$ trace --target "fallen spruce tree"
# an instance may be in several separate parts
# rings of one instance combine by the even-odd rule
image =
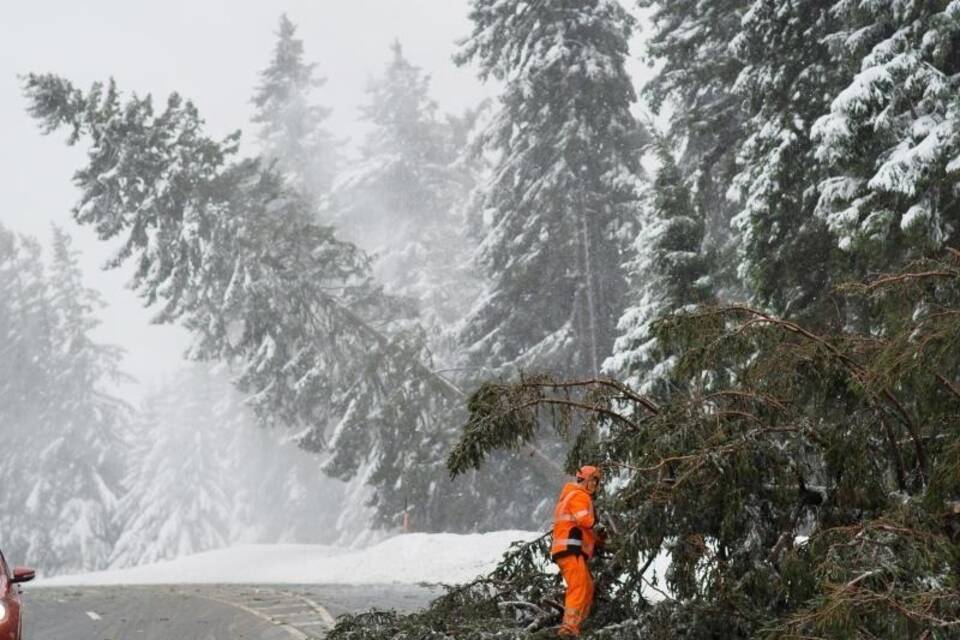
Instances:
[[[661,320],[656,337],[678,355],[662,398],[647,398],[612,380],[561,381],[542,376],[485,384],[469,398],[469,423],[447,462],[453,476],[480,466],[493,450],[518,450],[549,428],[571,441],[567,468],[599,461],[610,479],[597,507],[613,528],[610,550],[596,564],[598,600],[584,633],[591,638],[919,638],[933,640],[960,636],[960,254],[954,251],[942,259],[917,261],[904,271],[841,288],[835,295],[839,320],[816,331],[743,306],[705,308]],[[515,545],[492,574],[450,589],[423,612],[409,615],[378,611],[340,618],[332,640],[521,638],[558,620],[563,586],[547,559],[548,535],[531,543]],[[649,572],[655,557],[671,559],[661,576]]]

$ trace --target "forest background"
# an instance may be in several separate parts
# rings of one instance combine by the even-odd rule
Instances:
[[[210,136],[194,104],[175,95],[163,102],[123,92],[110,81],[84,90],[53,74],[24,78],[31,113],[49,133],[60,129],[89,152],[74,181],[81,194],[74,217],[119,248],[115,261],[162,322],[179,322],[194,335],[193,358],[221,364],[260,424],[321,455],[323,471],[362,493],[373,527],[390,528],[408,511],[426,531],[540,526],[549,518],[549,488],[578,463],[596,458],[616,472],[610,504],[632,531],[622,570],[638,579],[639,560],[666,549],[674,560],[667,584],[682,598],[650,613],[635,596],[608,615],[645,633],[662,625],[804,633],[818,624],[885,636],[890,630],[952,627],[957,566],[949,544],[956,493],[957,334],[955,316],[957,205],[957,2],[639,2],[652,26],[643,53],[657,70],[640,95],[626,64],[637,23],[632,7],[611,1],[471,2],[472,29],[454,59],[498,83],[498,98],[456,117],[438,114],[427,79],[396,45],[362,112],[371,127],[357,157],[344,162],[322,101],[323,84],[288,19],[281,20],[276,48],[253,97],[259,155],[242,157],[238,134]],[[67,240],[58,232],[47,294],[41,272],[25,288],[18,279],[36,259],[30,241],[11,237],[12,321],[40,309],[26,327],[82,326],[91,305],[57,292],[71,269]],[[73,354],[107,371],[110,351],[60,329],[50,332],[51,355]],[[886,558],[887,571],[857,571],[866,560],[832,536],[871,537],[875,557]],[[110,434],[118,411],[101,393],[89,393],[91,412],[104,427],[78,432]],[[102,460],[92,460],[91,492],[103,492]],[[865,603],[874,611],[865,621],[849,617]],[[766,603],[757,614],[744,613],[749,598]],[[58,362],[43,371],[81,370]],[[798,535],[817,542],[795,549]]]

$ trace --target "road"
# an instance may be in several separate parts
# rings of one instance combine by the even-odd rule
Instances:
[[[49,588],[23,589],[26,610],[24,640],[303,640],[323,637],[338,615],[375,608],[411,611],[424,607],[440,591],[429,587],[394,585],[357,586],[298,586],[191,585],[185,586]]]

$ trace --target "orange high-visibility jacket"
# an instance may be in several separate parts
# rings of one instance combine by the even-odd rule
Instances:
[[[596,541],[596,536],[593,529],[595,517],[592,497],[582,485],[569,481],[562,489],[554,514],[553,533],[551,556],[554,560],[567,555],[582,554],[588,558],[592,557]]]

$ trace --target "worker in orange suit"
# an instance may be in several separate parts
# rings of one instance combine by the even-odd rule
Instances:
[[[552,559],[558,564],[566,586],[563,621],[557,633],[561,637],[579,637],[580,627],[589,614],[593,602],[594,584],[587,562],[593,556],[598,539],[595,529],[595,516],[593,498],[602,479],[602,473],[597,467],[588,465],[580,468],[576,475],[576,482],[568,482],[562,489],[554,514],[551,554]]]

